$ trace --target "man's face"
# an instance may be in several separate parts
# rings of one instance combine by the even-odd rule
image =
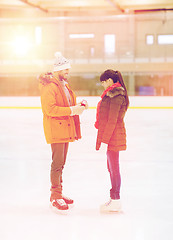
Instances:
[[[61,81],[62,80],[68,81],[69,73],[69,69],[64,69],[66,70],[57,71],[59,72],[54,72],[54,75],[59,77]]]

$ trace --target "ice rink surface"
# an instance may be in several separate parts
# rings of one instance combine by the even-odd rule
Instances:
[[[50,173],[51,155],[50,146],[46,144],[43,131],[41,109],[16,109],[0,108],[0,115],[0,230],[0,240],[48,240],[52,239],[65,240],[173,240],[173,109],[128,109],[125,120],[127,131],[127,141],[128,149],[120,154],[120,166],[122,182],[121,189],[121,196],[123,212],[116,214],[101,214],[98,207],[109,199],[110,180],[106,166],[106,159],[105,148],[95,152],[96,129],[94,127],[96,109],[90,109],[85,111],[81,118],[82,139],[70,144],[67,160],[64,171],[64,194],[74,199],[75,203],[73,208],[65,215],[53,213],[49,206],[50,186]],[[39,102],[38,98],[30,99],[25,98],[25,102],[19,98],[20,104],[26,107],[26,103],[33,106]],[[15,99],[0,98],[0,105],[12,106],[16,105]],[[139,99],[145,105],[147,101]],[[91,105],[96,103],[91,98]],[[135,99],[131,99],[134,104]],[[159,104],[163,104],[161,99]]]

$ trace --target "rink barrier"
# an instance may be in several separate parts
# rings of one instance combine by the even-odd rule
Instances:
[[[131,106],[133,107],[129,107],[129,109],[173,109],[173,106]],[[0,109],[41,109],[41,107],[37,106],[0,106]],[[89,107],[89,109],[96,109],[96,107]]]
[[[129,97],[130,103],[129,109],[142,109],[140,110],[149,109],[153,110],[156,109],[173,109],[173,96],[131,96]],[[41,109],[41,103],[40,98],[39,96],[33,97],[21,97],[6,97],[0,96],[0,109],[27,109],[25,110],[34,109]],[[98,96],[78,96],[76,100],[78,101],[76,102],[80,102],[84,99],[88,102],[89,106],[89,109],[96,109],[96,107],[99,101],[100,101],[100,97]]]

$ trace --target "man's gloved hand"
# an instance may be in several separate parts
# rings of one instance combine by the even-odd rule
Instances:
[[[70,107],[71,111],[71,115],[70,116],[78,115],[82,114],[85,109],[85,106],[82,106],[78,104],[79,105],[72,106]]]

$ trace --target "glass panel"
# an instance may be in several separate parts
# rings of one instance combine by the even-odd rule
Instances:
[[[158,35],[158,44],[173,44],[173,35]]]
[[[105,52],[106,54],[110,54],[115,53],[115,35],[113,34],[107,34],[105,35],[104,36],[104,46]]]
[[[152,45],[154,42],[154,36],[152,35],[147,35],[146,38],[146,44],[148,45]]]
[[[41,44],[42,40],[42,28],[38,26],[38,27],[35,28],[35,40],[37,45]]]
[[[73,37],[73,39],[86,38],[94,38],[94,34],[71,34],[68,36],[72,39]]]

